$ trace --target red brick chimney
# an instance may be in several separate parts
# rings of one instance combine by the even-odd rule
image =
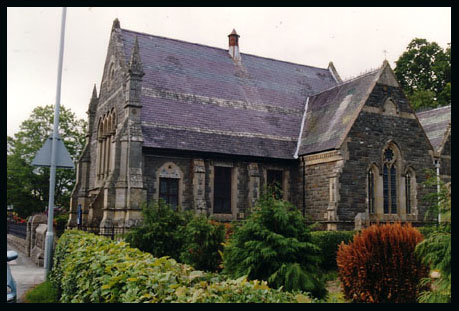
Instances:
[[[229,53],[232,58],[237,61],[240,61],[241,59],[240,55],[239,50],[238,40],[240,36],[236,33],[235,29],[233,29],[233,31],[228,35],[229,39]]]

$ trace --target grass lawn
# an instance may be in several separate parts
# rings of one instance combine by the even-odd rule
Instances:
[[[25,302],[28,303],[58,303],[57,291],[56,290],[52,285],[50,281],[46,281],[42,283],[29,290],[25,295]]]

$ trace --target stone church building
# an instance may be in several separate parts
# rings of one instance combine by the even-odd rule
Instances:
[[[77,181],[72,195],[69,225],[76,225],[79,209],[83,224],[105,227],[115,226],[134,227],[141,219],[141,204],[161,198],[174,207],[193,210],[223,221],[243,219],[267,185],[277,183],[282,187],[282,197],[296,205],[310,221],[320,223],[323,229],[334,230],[359,228],[373,222],[396,221],[423,223],[427,205],[421,198],[434,190],[422,186],[427,177],[425,169],[435,169],[434,162],[445,163],[440,157],[406,98],[387,61],[378,69],[343,82],[331,62],[327,68],[319,68],[246,54],[239,51],[239,35],[234,31],[228,35],[229,48],[223,49],[122,29],[117,18],[113,24],[99,94],[95,86],[89,103],[87,143],[77,164]]]

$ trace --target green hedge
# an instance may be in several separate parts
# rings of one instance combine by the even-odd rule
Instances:
[[[336,258],[338,247],[341,242],[347,243],[352,240],[355,233],[355,231],[312,231],[312,242],[321,249],[320,256],[321,261],[320,266],[325,271],[337,269]]]
[[[54,265],[50,275],[50,279],[55,287],[59,289],[60,302],[210,302],[312,302],[307,295],[299,292],[293,293],[270,289],[265,282],[253,281],[248,281],[243,277],[236,280],[225,280],[217,274],[206,273],[194,270],[188,265],[178,263],[173,259],[167,257],[155,258],[152,255],[130,247],[127,243],[112,241],[106,238],[83,232],[72,230],[64,233],[58,241],[54,257]]]

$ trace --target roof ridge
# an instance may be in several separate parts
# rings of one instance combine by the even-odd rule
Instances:
[[[420,114],[433,111],[436,110],[442,109],[451,108],[451,103],[450,105],[442,106],[436,108],[420,111],[415,113],[419,115]]]
[[[204,44],[191,42],[183,40],[166,37],[157,35],[150,34],[148,33],[131,30],[123,28],[119,28],[123,31],[154,37],[170,40],[184,43],[196,45],[214,49],[223,51],[227,52],[227,49],[212,46]],[[308,65],[296,63],[289,61],[282,60],[266,57],[253,54],[245,53],[240,53],[241,55],[245,55],[269,60],[291,64],[305,67],[317,69],[329,72],[328,68],[315,67],[315,66]]]
[[[310,97],[312,97],[320,94],[331,90],[335,88],[339,87],[343,85],[357,80],[358,79],[360,79],[372,74],[376,73],[376,72],[381,70],[384,68],[377,68],[377,69],[367,72],[359,76],[349,79],[337,84],[336,85],[324,90],[322,90],[309,96]]]

